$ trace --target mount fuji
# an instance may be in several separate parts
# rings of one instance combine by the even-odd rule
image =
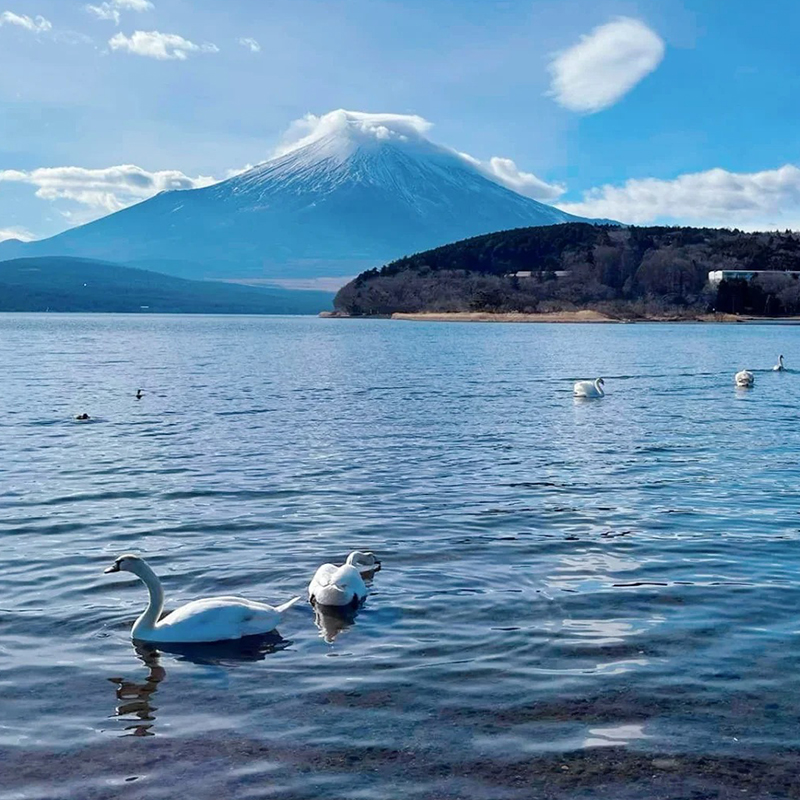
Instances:
[[[106,260],[183,277],[258,281],[342,278],[409,254],[468,237],[504,229],[584,220],[525,196],[500,183],[474,160],[427,138],[427,123],[419,117],[338,111],[320,117],[272,159],[231,178],[204,188],[163,192],[143,202],[45,240],[30,242],[8,241],[0,244],[0,260],[26,256],[70,256]]]

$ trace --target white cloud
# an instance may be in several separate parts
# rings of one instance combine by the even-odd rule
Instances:
[[[97,5],[89,4],[85,6],[85,10],[100,19],[105,20],[114,21],[117,26],[120,22],[122,11],[131,11],[140,12],[149,11],[154,9],[154,4],[148,0],[108,0]]]
[[[6,24],[18,26],[38,34],[39,33],[48,32],[52,30],[52,23],[41,15],[37,15],[34,19],[26,15],[19,15],[9,11],[5,11],[0,14],[0,27]]]
[[[623,17],[598,27],[582,38],[578,43],[555,56],[549,66],[552,78],[550,93],[560,105],[577,112],[593,113],[612,106],[659,65],[664,56],[665,45],[662,39],[640,20]]]
[[[257,53],[261,52],[261,47],[258,41],[253,38],[247,37],[238,39],[238,43],[252,52]]]
[[[159,60],[186,60],[189,54],[196,53],[219,53],[219,48],[210,42],[199,45],[176,34],[164,34],[157,31],[135,31],[130,38],[119,32],[108,41],[112,50],[123,50],[134,54]]]
[[[678,222],[683,224],[749,228],[795,227],[800,219],[800,168],[787,164],[777,169],[751,173],[736,173],[717,168],[702,172],[683,174],[672,180],[649,178],[629,180],[621,186],[606,185],[586,192],[580,202],[566,202],[557,204],[560,209],[582,216],[613,218],[626,223],[639,224],[658,222]]]
[[[549,202],[554,200],[566,193],[566,187],[562,184],[550,184],[539,178],[534,174],[520,170],[513,160],[495,156],[484,162],[465,153],[458,153],[464,160],[476,167],[488,177],[520,194],[540,201]]]
[[[431,123],[419,116],[398,114],[357,112],[339,109],[319,116],[309,113],[302,118],[292,122],[274,153],[275,156],[284,155],[321,139],[337,140],[344,144],[352,145],[360,142],[371,141],[388,141],[393,139],[405,142],[425,140],[425,136],[432,127]]]
[[[25,228],[19,227],[11,227],[9,228],[0,228],[0,242],[12,239],[17,239],[23,241],[30,241],[35,238],[33,234]]]
[[[89,169],[78,167],[39,168],[31,171],[9,170],[0,170],[0,181],[17,182],[36,186],[36,197],[48,200],[70,200],[90,208],[106,212],[114,212],[164,191],[200,188],[218,182],[215,178],[207,176],[190,177],[177,170],[167,170],[150,172],[133,165],[121,165],[102,169]]]

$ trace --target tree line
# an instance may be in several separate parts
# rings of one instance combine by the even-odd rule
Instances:
[[[708,272],[713,270],[800,271],[800,237],[791,232],[747,233],[737,230],[678,227],[623,227],[571,223],[559,225],[517,229],[483,235],[396,260],[379,269],[364,272],[340,290],[335,299],[336,310],[354,315],[385,315],[397,312],[493,311],[498,312],[545,312],[590,308],[618,317],[669,315],[686,316],[709,311],[775,316],[800,314],[800,282],[792,275],[763,275],[751,280],[724,281],[718,288],[708,285]],[[531,272],[530,277],[515,274]]]

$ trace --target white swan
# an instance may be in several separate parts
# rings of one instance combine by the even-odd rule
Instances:
[[[785,371],[784,356],[780,354],[778,363],[773,367],[773,371]]]
[[[735,374],[735,384],[739,387],[752,387],[754,384],[754,374],[748,370],[741,370]]]
[[[603,391],[604,382],[604,378],[598,378],[594,381],[579,381],[574,384],[573,390],[575,397],[594,398],[599,398],[604,397],[604,389]]]
[[[324,564],[318,568],[308,587],[308,596],[311,603],[320,605],[341,607],[348,606],[356,607],[366,598],[368,591],[362,575],[370,575],[380,569],[380,563],[372,553],[353,551],[348,557],[344,565]]]
[[[273,631],[281,621],[282,613],[301,599],[296,597],[284,604],[276,607],[239,598],[227,596],[202,599],[181,606],[159,620],[164,604],[164,595],[160,580],[147,563],[136,555],[126,554],[119,557],[103,572],[112,573],[123,571],[131,572],[142,580],[149,590],[149,602],[146,609],[133,625],[131,632],[131,639],[155,643],[187,643],[210,642],[239,639],[245,636],[263,634]]]

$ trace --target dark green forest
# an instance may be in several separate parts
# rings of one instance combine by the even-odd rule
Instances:
[[[709,312],[778,316],[800,314],[800,283],[795,276],[767,274],[750,280],[725,281],[717,288],[707,284],[710,270],[800,271],[800,237],[791,232],[747,233],[737,230],[676,227],[618,227],[571,223],[551,226],[516,229],[475,237],[394,261],[381,268],[364,272],[340,290],[335,299],[336,310],[356,316],[387,315],[396,312],[447,312],[451,311],[536,312],[594,309],[613,317],[688,316]],[[530,277],[514,273],[531,272]]]

